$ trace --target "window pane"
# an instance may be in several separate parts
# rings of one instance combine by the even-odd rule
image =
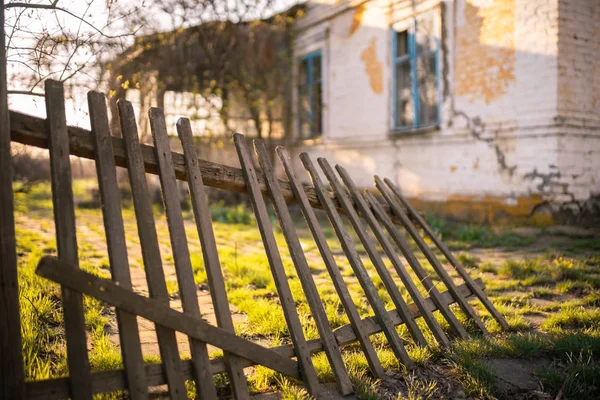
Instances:
[[[395,56],[398,57],[404,56],[404,55],[408,54],[408,35],[407,31],[403,31],[401,32],[397,32],[396,35],[396,52]]]
[[[303,86],[308,84],[308,64],[306,60],[305,60],[301,62],[300,62],[299,66],[298,83],[299,86]]]
[[[434,25],[433,14],[429,14],[422,17],[417,20],[416,25],[416,35],[415,39],[416,45],[416,50],[417,56],[427,52],[433,51],[437,48],[435,29]]]
[[[321,80],[321,56],[317,56],[313,58],[312,59],[312,80],[313,82],[317,82]]]
[[[436,53],[430,53],[417,58],[417,83],[419,98],[419,125],[422,126],[437,124],[438,120],[438,94],[437,85],[436,62]]]
[[[311,136],[319,136],[322,132],[322,100],[321,96],[322,92],[320,83],[314,83],[312,89],[312,108],[311,112],[312,116],[311,131]]]
[[[410,59],[396,64],[396,127],[412,127],[414,119],[414,109],[411,79],[411,66]]]
[[[307,86],[301,86],[298,91],[299,95],[298,103],[299,105],[299,116],[298,114],[299,122],[299,134],[300,138],[306,138],[310,137],[310,123],[309,125],[310,117],[310,107],[307,89]]]

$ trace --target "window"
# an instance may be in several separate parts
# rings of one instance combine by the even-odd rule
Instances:
[[[393,74],[394,78],[393,97],[394,129],[400,130],[413,128],[433,126],[439,124],[439,98],[439,43],[434,15],[432,12],[415,19],[407,30],[393,32]]]
[[[302,139],[311,139],[322,135],[322,59],[321,52],[317,51],[309,54],[300,59],[298,75],[298,125],[299,137]]]

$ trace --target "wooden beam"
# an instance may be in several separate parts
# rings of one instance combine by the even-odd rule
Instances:
[[[26,386],[26,394],[24,398],[29,400],[40,399],[49,400],[62,399],[68,397],[68,377],[28,382]],[[126,389],[125,373],[123,369],[118,370],[93,372],[92,389],[94,394],[111,392]],[[162,364],[145,364],[148,387],[163,385],[167,383],[164,376]],[[352,325],[348,324],[334,330],[334,334],[340,346],[352,343],[357,340]],[[362,326],[368,336],[383,331],[374,317],[368,317],[362,320]],[[210,360],[213,374],[218,374],[226,371],[226,366],[222,358]],[[287,345],[272,348],[270,349],[283,356],[295,357],[294,347]],[[185,379],[192,379],[192,366],[190,360],[182,360],[182,374]],[[316,353],[322,351],[323,347],[319,339],[314,339],[307,342],[310,353]],[[467,298],[472,298],[473,294],[465,283],[457,287],[461,294]],[[445,290],[440,297],[445,305],[450,305],[455,302],[451,294]],[[403,323],[400,319],[396,310],[389,310],[388,313],[394,324],[399,325]],[[436,311],[437,307],[431,298],[425,298],[425,304],[430,312]],[[420,312],[414,303],[407,305],[414,318],[420,317]],[[242,359],[242,367],[249,367],[256,364],[246,359]],[[474,282],[481,291],[485,288],[481,279],[477,278]]]
[[[46,120],[14,111],[10,111],[11,140],[20,143],[46,149],[48,148],[48,138],[46,130]],[[198,163],[202,176],[204,185],[211,187],[248,194],[243,176],[242,169],[199,159]],[[68,130],[70,142],[69,146],[71,155],[94,160],[94,146],[91,132],[82,128],[69,126]],[[158,174],[158,166],[153,147],[142,143],[142,154],[146,173]],[[172,152],[171,156],[177,179],[187,181],[188,178],[183,154]],[[112,141],[116,166],[126,167],[123,139],[113,136]],[[298,203],[288,181],[278,180],[282,193],[287,203]],[[313,187],[306,187],[306,194],[311,206],[318,209],[324,209],[321,204]],[[263,196],[271,198],[263,177],[259,175],[258,183]],[[343,212],[339,203],[330,191],[329,195],[340,212]],[[394,215],[390,213],[390,207],[386,204],[381,204],[387,214],[395,220]]]
[[[0,399],[15,399],[23,397],[24,389],[24,371],[23,367],[18,288],[17,275],[17,263],[12,180],[12,163],[10,149],[11,140],[9,114],[7,98],[7,86],[4,24],[4,2],[2,0],[0,12],[0,71]]]
[[[144,318],[166,328],[183,333],[194,339],[211,344],[219,348],[237,355],[296,379],[300,378],[298,363],[269,349],[249,341],[221,328],[215,327],[204,321],[199,316],[195,316],[172,309],[169,305],[158,299],[145,297],[132,291],[121,287],[108,279],[101,278],[78,269],[74,270],[72,266],[51,256],[43,256],[36,269],[36,274],[52,281],[68,287],[72,290],[87,295]]]

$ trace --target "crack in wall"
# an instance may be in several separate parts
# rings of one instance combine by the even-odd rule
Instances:
[[[495,139],[491,137],[484,137],[486,126],[480,117],[469,117],[464,111],[454,110],[454,117],[462,117],[466,122],[467,128],[470,132],[472,137],[487,144],[490,148],[494,150],[496,156],[496,160],[501,171],[506,171],[511,178],[517,169],[517,165],[508,165],[505,153],[495,141]]]

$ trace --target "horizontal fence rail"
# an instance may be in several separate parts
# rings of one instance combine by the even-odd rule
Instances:
[[[26,386],[26,398],[31,400],[44,399],[51,400],[69,397],[69,377],[63,377],[40,381],[29,382]],[[125,370],[116,370],[96,372],[92,373],[92,390],[94,394],[103,393],[127,389]],[[145,369],[148,388],[167,384],[162,364],[145,364]],[[355,342],[357,338],[351,324],[347,324],[334,330],[334,335],[339,347]],[[365,333],[370,336],[383,331],[382,327],[375,317],[368,317],[361,320]],[[283,356],[291,358],[297,356],[292,345],[277,346],[269,349]],[[226,365],[223,359],[219,358],[211,360],[211,370],[214,375],[226,372]],[[182,360],[182,368],[181,373],[184,379],[192,379],[192,360]],[[319,339],[307,340],[308,349],[312,353],[318,353],[324,350],[323,345]],[[465,283],[457,287],[461,295],[465,298],[473,298],[474,294]],[[395,327],[404,323],[395,309],[387,311]],[[441,301],[447,306],[454,304],[455,300],[447,290],[440,294]],[[438,309],[433,300],[428,297],[423,302],[430,313]],[[408,306],[413,318],[421,317],[421,313],[415,304],[411,302]],[[258,364],[246,359],[242,359],[242,367],[250,367]],[[480,278],[473,280],[479,289],[484,290],[485,286]]]
[[[10,110],[11,141],[46,149],[48,148],[48,135],[45,119]],[[205,186],[242,193],[248,193],[241,169],[205,160],[197,159]],[[94,160],[94,142],[91,132],[79,127],[68,126],[69,148],[71,155]],[[141,144],[145,172],[151,174],[158,175],[158,163],[152,146]],[[126,167],[125,147],[122,138],[111,136],[116,166]],[[171,152],[173,166],[177,179],[187,181],[188,179],[183,153]],[[278,179],[282,194],[288,203],[298,203],[288,181]],[[305,191],[311,206],[318,209],[323,208],[314,189],[306,186]],[[271,198],[263,177],[258,175],[259,186],[263,196]],[[382,204],[383,210],[396,221],[395,217],[387,204]],[[341,206],[334,195],[329,193],[339,211],[343,213]]]

